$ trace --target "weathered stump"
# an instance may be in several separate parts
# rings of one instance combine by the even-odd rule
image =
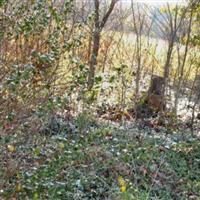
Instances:
[[[149,94],[161,95],[163,94],[164,86],[164,78],[156,75],[152,75],[152,77],[150,87],[148,93]]]
[[[195,97],[197,98],[194,98],[198,101],[200,97],[200,75],[196,75],[195,80],[194,89]]]
[[[200,75],[196,75],[194,85],[194,89],[193,87],[194,91],[194,104],[196,104],[197,105],[199,110],[200,110],[200,104],[199,106],[200,100]],[[198,113],[196,117],[199,121],[200,119],[200,113]],[[195,109],[195,106],[192,108]]]
[[[135,110],[136,118],[147,118],[156,116],[159,111],[163,111],[165,108],[165,103],[163,98],[164,82],[164,78],[156,75],[153,75],[151,81],[151,83],[149,89],[144,97],[140,99],[140,102],[136,105]]]
[[[158,112],[159,111],[161,111],[165,109],[165,103],[163,98],[164,82],[164,78],[156,75],[153,75],[152,77],[151,84],[149,89],[147,98],[148,106],[152,108],[154,110]]]

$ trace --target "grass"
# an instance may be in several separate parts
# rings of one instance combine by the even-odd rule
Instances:
[[[173,145],[169,148],[165,148],[163,141],[154,139],[138,139],[137,133],[125,132],[114,128],[102,128],[93,131],[86,135],[57,136],[45,138],[37,135],[30,140],[25,144],[20,145],[19,138],[9,137],[1,137],[1,158],[2,156],[0,179],[1,193],[2,199],[9,199],[13,198],[20,199],[111,199],[117,200],[130,199],[136,200],[151,199],[161,199],[165,200],[176,199],[200,199],[200,142],[183,142]],[[15,146],[14,150],[8,148],[8,145]]]

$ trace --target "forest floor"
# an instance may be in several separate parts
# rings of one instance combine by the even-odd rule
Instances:
[[[37,134],[22,136],[9,135],[0,137],[0,199],[53,199],[73,199],[78,200],[78,199],[136,200],[161,199],[165,200],[176,199],[200,199],[200,142],[187,134],[180,133],[168,134],[161,130],[159,132],[149,127],[143,127],[139,124],[135,123],[126,127],[104,124],[94,127],[83,133],[45,135]]]

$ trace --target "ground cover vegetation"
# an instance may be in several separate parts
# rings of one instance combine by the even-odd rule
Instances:
[[[163,4],[159,6],[152,6],[131,0],[126,2],[118,0],[81,0],[0,0],[0,199],[62,199],[137,200],[160,199],[166,200],[173,199],[200,199],[200,128],[199,124],[200,116],[199,108],[200,84],[199,64],[200,32],[200,4],[198,0],[193,0],[175,4]]]

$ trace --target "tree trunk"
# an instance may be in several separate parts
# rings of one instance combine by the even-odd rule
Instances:
[[[178,82],[176,86],[176,90],[174,106],[174,111],[175,115],[177,115],[179,99],[180,98],[180,94],[181,86],[183,86],[183,81],[185,65],[187,57],[189,44],[190,40],[191,30],[193,16],[193,12],[191,10],[189,25],[187,35],[187,39],[185,47],[184,56],[182,59],[180,55],[180,50],[179,46],[177,49],[178,55]],[[181,64],[181,60],[183,60],[182,62]]]
[[[88,89],[91,90],[94,84],[95,70],[97,63],[98,53],[99,55],[100,41],[101,31],[102,31],[106,23],[116,4],[118,0],[112,0],[109,7],[107,11],[103,17],[101,21],[100,19],[99,8],[100,4],[99,0],[94,0],[94,4],[95,8],[94,13],[95,11],[94,24],[93,41],[92,53],[90,57],[89,66],[90,70],[89,68],[88,83]]]
[[[100,31],[99,33],[98,31],[94,33],[93,42],[93,46],[92,53],[90,59],[89,68],[90,68],[89,70],[88,83],[88,87],[89,91],[93,86],[94,84],[95,68],[97,64],[97,60],[99,51],[100,43]]]

